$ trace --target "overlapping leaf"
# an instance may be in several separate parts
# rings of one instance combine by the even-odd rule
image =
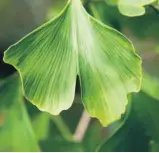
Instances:
[[[130,16],[139,16],[145,14],[145,10],[144,6],[152,3],[156,1],[157,0],[119,0],[118,5],[119,10],[123,15]]]
[[[101,23],[87,14],[79,0],[70,0],[61,14],[55,19],[45,24],[28,35],[20,41],[11,47],[5,52],[4,61],[13,65],[20,73],[22,79],[25,95],[28,99],[40,109],[49,112],[54,115],[58,114],[63,110],[68,109],[72,104],[74,98],[76,75],[78,74],[80,78],[82,93],[82,101],[89,114],[93,117],[97,117],[105,126],[117,119],[119,119],[122,113],[124,113],[127,102],[127,93],[139,91],[141,78],[141,60],[135,53],[132,43],[119,32]]]
[[[3,81],[1,81],[0,88],[0,151],[39,151],[39,148],[29,120],[27,112],[26,112],[23,100],[21,84],[20,80],[18,76],[13,76]]]
[[[99,147],[99,151],[113,151],[111,152],[119,151],[123,152],[124,151],[128,152],[143,151],[147,151],[145,152],[152,151],[159,151],[159,120],[158,116],[159,104],[158,100],[156,100],[152,98],[145,94],[145,93],[141,92],[141,93],[137,95],[133,98],[131,111],[130,112],[127,116],[127,120],[126,120],[124,125],[108,140],[102,145]]]

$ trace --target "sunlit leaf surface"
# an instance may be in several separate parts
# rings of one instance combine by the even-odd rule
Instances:
[[[5,62],[13,65],[20,73],[23,83],[24,92],[26,97],[41,110],[49,112],[54,115],[58,115],[61,111],[69,108],[72,104],[74,97],[76,78],[78,74],[80,79],[82,92],[82,100],[84,105],[90,116],[98,118],[104,126],[106,126],[115,120],[120,118],[121,114],[124,113],[127,102],[127,94],[131,92],[136,92],[140,89],[141,75],[141,60],[135,53],[134,47],[130,41],[119,32],[101,23],[92,17],[86,12],[81,3],[80,0],[70,0],[60,15],[55,19],[45,24],[31,33],[14,45],[9,48],[5,53],[4,60]]]
[[[130,16],[139,16],[145,14],[145,10],[144,6],[152,3],[156,1],[157,0],[119,0],[118,5],[119,10],[123,15]]]
[[[23,100],[21,84],[19,77],[17,75],[13,75],[15,76],[10,77],[5,80],[0,82],[0,151],[39,151],[39,148],[29,119],[25,107]]]

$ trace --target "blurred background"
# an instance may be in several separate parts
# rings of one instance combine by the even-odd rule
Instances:
[[[0,147],[0,151],[35,151],[39,150],[44,151],[122,151],[147,151],[158,150],[159,134],[159,120],[157,117],[159,114],[159,102],[159,24],[159,11],[155,7],[150,5],[145,7],[147,12],[144,15],[136,17],[130,17],[122,15],[115,4],[110,0],[93,0],[85,5],[86,10],[93,16],[108,25],[118,30],[127,36],[133,43],[137,51],[141,56],[143,60],[143,80],[142,91],[137,94],[133,94],[130,98],[131,103],[122,119],[114,123],[107,128],[103,128],[97,119],[91,119],[85,114],[83,106],[81,103],[79,82],[77,78],[76,95],[73,106],[68,110],[61,113],[60,116],[52,116],[46,113],[42,113],[34,106],[24,98],[24,106],[22,109],[25,109],[24,117],[27,121],[22,118],[13,124],[16,115],[10,107],[5,107],[5,112],[12,112],[7,120],[8,124],[4,126],[4,123],[1,124],[1,120],[4,120],[4,110],[0,108]],[[4,80],[15,73],[16,71],[12,66],[5,64],[2,60],[4,51],[11,45],[15,43],[37,27],[56,16],[66,4],[67,0],[1,0],[0,3],[0,80]],[[0,86],[0,90],[3,94],[0,94],[0,107],[4,101],[3,96],[12,99],[14,96],[7,93],[14,91],[16,87],[12,86],[11,88],[2,84]],[[27,129],[32,131],[32,136],[24,134]],[[25,147],[20,145],[22,141],[26,143]],[[21,109],[21,108],[16,107],[16,111]],[[24,123],[24,127],[19,125]],[[14,144],[16,140],[18,144]],[[35,145],[31,147],[31,143]]]

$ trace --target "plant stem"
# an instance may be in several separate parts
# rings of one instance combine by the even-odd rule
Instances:
[[[61,116],[60,115],[58,116],[54,116],[53,115],[52,120],[56,125],[61,134],[65,139],[65,140],[70,141],[72,142],[73,140],[73,136],[67,125],[65,124]]]
[[[91,120],[91,119],[87,113],[87,112],[84,111],[78,124],[75,132],[73,136],[73,139],[77,142],[82,142],[83,139],[88,127]]]

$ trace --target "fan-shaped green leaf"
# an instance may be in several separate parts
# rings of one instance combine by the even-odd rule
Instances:
[[[107,26],[106,26],[90,16],[84,9],[80,0],[70,0],[61,14],[55,19],[45,24],[24,38],[16,44],[12,46],[5,52],[4,61],[13,65],[17,68],[21,75],[25,94],[28,99],[40,109],[51,113],[55,115],[61,111],[69,108],[73,102],[75,86],[76,76],[78,74],[80,78],[82,93],[82,100],[89,114],[93,117],[97,117],[105,126],[117,119],[119,119],[122,113],[124,113],[127,102],[127,93],[139,91],[141,78],[141,59],[136,55],[132,43],[119,32]]]
[[[145,14],[145,10],[144,6],[152,3],[156,1],[157,0],[119,0],[118,5],[119,10],[123,15],[130,16],[139,16]]]
[[[18,76],[14,75],[15,76],[10,77],[3,81],[1,81],[0,88],[0,151],[39,151],[39,148],[29,120],[28,115],[25,109],[22,92],[21,84],[20,80]]]
[[[68,109],[71,105],[73,101],[74,97],[75,84],[76,78],[76,54],[73,50],[71,35],[70,22],[71,21],[70,14],[70,10],[68,5],[64,11],[59,17],[54,20],[49,22],[33,32],[16,44],[14,45],[6,52],[4,60],[9,63],[13,64],[19,71],[23,80],[23,85],[25,94],[28,99],[40,109],[50,112],[54,115],[58,115],[61,110]]]

